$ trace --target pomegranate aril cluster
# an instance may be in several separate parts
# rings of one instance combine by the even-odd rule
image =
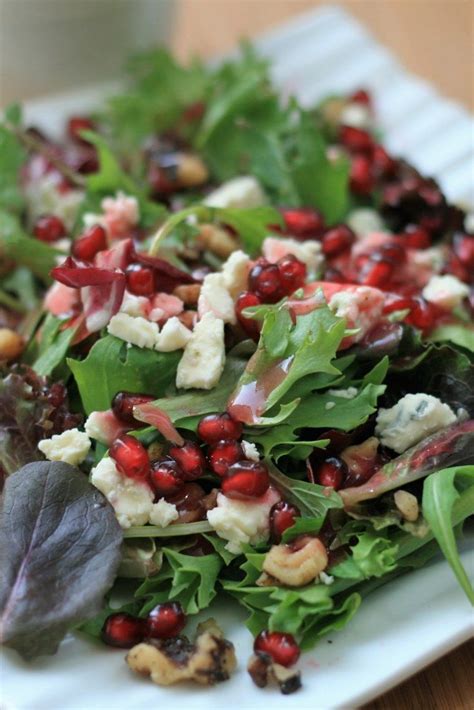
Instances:
[[[298,660],[300,656],[300,649],[292,634],[264,630],[254,639],[254,652],[262,652],[270,655],[273,661],[285,667],[289,667],[295,664]]]
[[[284,297],[289,295],[304,285],[306,278],[306,266],[293,255],[288,254],[280,259],[276,264],[268,262],[265,258],[260,258],[250,271],[248,282],[250,292],[256,295],[261,303],[275,303]]]
[[[146,618],[138,618],[128,613],[118,612],[108,616],[102,628],[101,636],[104,643],[119,648],[130,648],[147,638],[166,639],[179,635],[186,623],[186,617],[179,602],[168,602],[158,605],[151,610]]]
[[[92,226],[81,235],[76,238],[73,244],[72,253],[74,257],[82,261],[88,262],[92,261],[98,252],[107,248],[107,235],[105,229],[101,225],[97,224]]]
[[[66,229],[63,221],[55,215],[51,214],[46,214],[38,217],[33,227],[33,233],[35,237],[44,242],[54,242],[66,236]]]
[[[110,457],[114,459],[118,470],[124,475],[138,481],[147,481],[150,470],[150,462],[148,454],[145,448],[139,440],[127,434],[125,434],[115,440],[111,446],[109,452]]]

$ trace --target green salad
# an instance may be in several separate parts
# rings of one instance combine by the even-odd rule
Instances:
[[[244,607],[255,645],[244,662],[258,687],[274,681],[285,694],[300,688],[299,654],[350,622],[372,590],[426,564],[442,552],[471,604],[474,591],[458,552],[457,541],[474,506],[474,240],[465,210],[448,202],[437,182],[383,148],[370,93],[361,87],[306,108],[273,88],[267,63],[245,44],[238,58],[211,69],[197,61],[183,67],[162,49],[131,59],[124,93],[108,98],[90,114],[70,117],[63,137],[50,136],[46,126],[25,126],[18,105],[7,108],[0,128],[0,474],[3,486],[0,531],[0,636],[26,660],[55,653],[68,630],[125,650],[129,667],[163,686],[190,679],[204,686],[227,680],[237,665],[234,646],[210,617],[217,596]],[[204,621],[191,639],[185,624],[198,613]]]

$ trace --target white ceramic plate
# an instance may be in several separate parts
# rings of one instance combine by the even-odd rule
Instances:
[[[371,595],[346,629],[321,641],[302,661],[304,688],[295,696],[283,697],[275,690],[257,690],[244,670],[252,639],[243,624],[244,612],[236,605],[221,603],[213,610],[236,645],[241,668],[230,681],[211,690],[182,686],[164,690],[128,672],[123,653],[70,636],[64,641],[57,657],[45,658],[27,666],[14,653],[6,653],[1,667],[4,710],[134,710],[158,707],[166,710],[178,704],[188,710],[213,710],[227,705],[247,709],[270,702],[275,710],[296,706],[313,710],[356,707],[397,684],[470,637],[473,628],[472,611],[446,563],[440,559],[425,568],[397,580]],[[377,45],[364,29],[338,8],[327,8],[301,17],[258,41],[261,51],[274,60],[274,79],[282,88],[296,93],[308,104],[328,92],[346,91],[363,85],[374,91],[388,146],[438,178],[451,199],[474,204],[474,122],[467,112],[452,102],[440,98],[429,85],[407,74],[386,50]],[[58,128],[67,114],[90,107],[104,92],[98,88],[31,103],[27,110],[27,119]],[[466,543],[462,559],[474,571],[473,554]]]

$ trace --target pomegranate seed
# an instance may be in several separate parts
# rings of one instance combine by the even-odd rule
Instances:
[[[325,255],[331,257],[339,255],[350,248],[356,239],[354,232],[346,224],[341,224],[333,227],[324,233],[322,240],[322,249]]]
[[[193,482],[187,483],[180,489],[178,493],[167,498],[168,502],[173,503],[176,507],[179,513],[179,523],[185,523],[192,522],[206,518],[206,508],[203,500],[205,496],[204,489],[198,484]]]
[[[262,259],[260,259],[251,270],[249,274],[249,287],[264,303],[275,303],[283,297],[283,292],[279,267],[275,264],[271,264]]]
[[[311,207],[293,208],[289,208],[280,210],[285,223],[286,233],[299,238],[304,239],[318,236],[323,230],[325,226],[323,217],[321,213]]]
[[[356,195],[366,195],[371,193],[374,187],[375,183],[374,177],[372,173],[372,166],[370,161],[366,156],[358,154],[354,156],[351,163],[350,174],[350,188]]]
[[[95,130],[95,124],[90,118],[78,116],[74,116],[69,119],[68,124],[68,133],[71,139],[77,142],[84,143],[88,143],[85,139],[81,137],[80,133],[85,130]]]
[[[131,426],[142,426],[143,424],[135,419],[133,415],[133,407],[152,401],[156,398],[150,395],[133,393],[125,391],[121,391],[115,395],[112,401],[112,409],[116,417],[121,421]]]
[[[268,490],[270,483],[270,479],[267,468],[260,462],[255,462],[243,460],[230,466],[222,481],[222,492],[231,498],[240,499],[256,498],[262,496]]]
[[[362,152],[366,153],[371,151],[373,147],[373,140],[371,135],[366,131],[360,128],[354,127],[355,126],[341,125],[339,133],[339,141],[351,152],[357,153]]]
[[[119,613],[109,615],[102,628],[101,635],[102,641],[108,645],[120,648],[130,648],[140,642],[144,637],[145,625],[143,620],[135,617],[127,613]]]
[[[58,217],[52,214],[48,214],[39,217],[36,221],[33,230],[35,236],[42,241],[47,242],[54,242],[66,235],[66,230],[63,221]]]
[[[395,312],[413,308],[414,302],[411,298],[407,297],[402,297],[396,296],[392,298],[388,295],[385,300],[383,311],[384,314],[389,314]]]
[[[243,427],[241,423],[235,420],[227,413],[219,414],[207,415],[200,420],[197,430],[198,436],[205,442],[209,444],[217,443],[218,441],[226,439],[238,440],[242,434]]]
[[[397,161],[392,158],[382,146],[378,144],[374,146],[372,153],[372,163],[376,175],[380,177],[388,177],[395,174],[398,166]]]
[[[73,256],[82,261],[92,261],[96,254],[101,251],[107,248],[107,237],[105,229],[101,225],[97,224],[87,229],[82,235],[75,239],[72,249]]]
[[[416,249],[425,249],[431,247],[431,237],[427,230],[417,225],[412,224],[408,224],[401,235],[405,247]]]
[[[241,326],[246,333],[246,334],[255,339],[258,339],[261,325],[256,321],[242,315],[242,311],[250,307],[261,305],[261,299],[255,294],[247,291],[240,294],[236,302],[235,309],[237,318]]]
[[[155,277],[154,270],[150,267],[139,264],[131,264],[125,269],[127,288],[132,294],[143,296],[149,296],[153,294],[155,290]]]
[[[366,105],[370,107],[372,103],[371,97],[369,93],[366,89],[358,89],[351,94],[349,98],[350,102],[360,103]]]
[[[466,234],[455,234],[453,241],[453,250],[457,257],[464,266],[470,269],[474,270],[474,236]]]
[[[211,468],[217,475],[222,476],[227,473],[228,468],[235,463],[245,458],[241,444],[234,440],[222,440],[210,447],[209,454],[209,460]]]
[[[347,466],[342,459],[335,457],[329,457],[323,461],[317,470],[316,475],[316,482],[320,485],[333,488],[337,490],[341,487],[348,472]]]
[[[406,252],[401,245],[395,242],[391,242],[393,243],[388,243],[381,246],[376,258],[387,259],[391,261],[395,264],[403,264],[406,260]],[[373,258],[377,255],[373,254],[372,257]]]
[[[289,295],[298,289],[303,287],[306,279],[306,265],[291,254],[288,254],[280,259],[277,264],[280,275],[280,282],[285,294]]]
[[[451,254],[448,259],[447,263],[445,264],[443,269],[443,273],[448,273],[454,275],[462,281],[469,282],[472,278],[470,275],[469,270],[464,266],[459,258],[455,254]]]
[[[146,450],[139,440],[131,436],[125,434],[115,440],[111,446],[108,454],[115,460],[117,468],[123,475],[138,480],[143,480],[147,478],[150,471],[150,461]]]
[[[300,649],[292,635],[286,633],[265,631],[264,629],[256,638],[254,642],[254,651],[267,653],[272,658],[274,662],[286,667],[294,665],[298,660],[300,656]]]
[[[168,195],[176,191],[177,187],[177,180],[172,178],[171,172],[160,166],[155,164],[150,164],[148,171],[148,180],[153,194],[159,196]]]
[[[416,297],[412,299],[412,310],[405,320],[408,323],[418,328],[423,331],[431,330],[435,324],[435,323],[438,312],[434,305],[428,302],[423,297]]]
[[[280,501],[273,506],[270,511],[270,524],[271,538],[274,543],[280,543],[283,533],[294,525],[296,518],[300,516],[300,512],[296,507],[285,501]]]
[[[347,281],[346,277],[337,269],[332,267],[326,269],[324,276],[324,280],[327,281],[337,283],[346,283]]]
[[[184,485],[183,472],[175,460],[169,458],[158,460],[152,463],[150,474],[150,482],[156,494],[161,497],[166,497],[176,495]]]
[[[186,623],[186,618],[183,610],[179,602],[165,602],[167,603],[159,604],[150,611],[146,620],[146,631],[148,636],[152,638],[168,638],[179,635]]]
[[[169,449],[169,455],[177,461],[181,469],[184,480],[189,481],[199,478],[204,472],[206,465],[205,457],[201,449],[197,443],[190,441],[186,441],[182,446],[174,446]]]
[[[387,286],[393,272],[394,266],[393,262],[377,254],[374,254],[367,263],[364,269],[360,283],[367,286],[378,287]]]

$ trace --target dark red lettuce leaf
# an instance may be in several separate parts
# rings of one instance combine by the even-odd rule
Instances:
[[[93,266],[83,265],[74,261],[70,256],[62,264],[56,267],[51,270],[51,277],[69,287],[76,288],[80,288],[88,286],[98,286],[109,285],[115,282],[123,282],[125,285],[125,276],[122,272]]]
[[[36,462],[25,466],[7,479],[0,503],[0,642],[14,649],[26,660],[55,652],[68,629],[94,616],[100,611],[104,596],[114,581],[120,560],[120,549],[123,536],[112,507],[81,471],[67,464],[55,462]]]
[[[66,388],[62,383],[51,383],[47,378],[38,376],[31,368],[23,367],[14,369],[0,379],[0,478],[2,479],[27,463],[44,458],[37,448],[37,444],[41,439],[77,426],[82,420],[82,416],[69,412]]]

